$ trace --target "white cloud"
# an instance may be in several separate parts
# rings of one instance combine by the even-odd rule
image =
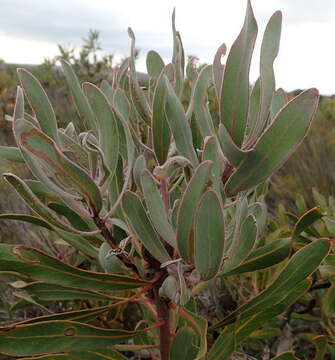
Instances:
[[[18,0],[1,0],[0,9],[4,15],[0,24],[0,38],[2,45],[0,55],[4,60],[25,63],[42,61],[43,57],[57,55],[56,43],[72,43],[79,46],[82,37],[86,35],[89,28],[100,29],[103,48],[110,52],[125,55],[129,53],[129,41],[126,30],[128,26],[132,27],[136,35],[137,45],[141,50],[141,56],[138,65],[143,72],[145,62],[143,57],[148,50],[155,49],[167,60],[171,55],[172,46],[171,25],[171,12],[175,5],[177,10],[176,22],[182,36],[186,53],[196,55],[204,62],[211,62],[217,48],[223,42],[230,46],[238,34],[243,22],[246,0],[195,1],[177,0],[148,0],[140,2],[136,0],[120,1],[94,0],[56,0],[45,2],[41,0],[32,0],[25,2]],[[250,78],[254,80],[258,74],[259,44],[267,21],[274,11],[280,8],[283,12],[283,22],[281,46],[279,56],[275,64],[278,85],[288,90],[316,86],[325,94],[335,93],[335,81],[333,36],[335,32],[335,2],[331,0],[253,0],[253,7],[259,26],[259,36]]]

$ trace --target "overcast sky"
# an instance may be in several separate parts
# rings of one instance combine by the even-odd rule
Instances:
[[[217,48],[224,42],[229,48],[239,32],[242,25],[246,6],[246,0],[222,0],[218,1],[208,0],[126,0],[122,1],[110,0],[0,0],[1,19],[0,24],[0,57],[7,62],[22,63],[39,63],[46,57],[52,57],[58,54],[57,44],[72,44],[79,47],[90,29],[100,30],[102,46],[106,51],[121,57],[129,54],[130,41],[127,35],[127,26],[133,27],[136,37],[136,46],[142,52],[137,65],[139,71],[145,71],[145,54],[152,49],[158,51],[166,62],[170,61],[172,47],[171,20],[172,8],[176,6],[176,25],[181,34],[186,54],[199,56],[201,62],[211,63]],[[258,38],[251,73],[251,82],[258,77],[259,44],[267,21],[275,10],[282,10],[283,14],[282,36],[279,55],[275,63],[277,87],[282,87],[288,91],[299,88],[317,87],[322,94],[335,94],[335,0],[253,0],[252,4],[258,24]]]

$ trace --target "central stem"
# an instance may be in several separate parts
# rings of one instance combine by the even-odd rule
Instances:
[[[170,360],[171,340],[170,326],[169,317],[169,307],[166,299],[159,296],[159,287],[154,288],[154,299],[157,311],[158,321],[163,321],[163,324],[159,327],[159,331],[160,349],[161,360]]]

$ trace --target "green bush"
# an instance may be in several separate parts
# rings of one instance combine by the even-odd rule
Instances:
[[[278,53],[282,13],[276,12],[269,21],[262,40],[260,77],[250,93],[249,69],[258,27],[249,1],[244,26],[231,48],[224,66],[220,62],[227,49],[221,45],[212,64],[198,69],[190,63],[186,66],[180,34],[176,31],[174,13],[172,18],[174,47],[171,64],[166,64],[156,51],[147,54],[148,87],[139,86],[135,65],[135,36],[130,28],[131,54],[115,72],[112,83],[103,80],[100,87],[88,82],[80,84],[69,62],[62,60],[62,68],[81,123],[69,122],[65,128],[59,128],[51,102],[36,77],[24,69],[18,69],[19,82],[12,122],[17,147],[0,147],[1,155],[7,159],[27,164],[35,180],[24,180],[9,172],[3,176],[31,208],[34,214],[1,214],[0,218],[27,221],[48,230],[52,235],[43,250],[24,245],[0,244],[0,269],[19,300],[8,299],[3,303],[13,316],[19,317],[21,309],[34,307],[36,316],[10,323],[0,329],[0,352],[14,356],[25,356],[31,359],[100,359],[109,358],[122,359],[133,354],[166,360],[189,359],[229,359],[240,354],[246,343],[250,351],[257,351],[257,339],[269,338],[275,356],[275,342],[271,339],[282,332],[279,316],[305,295],[312,283],[311,277],[329,253],[330,241],[321,237],[298,242],[299,236],[313,223],[307,212],[287,237],[265,236],[266,208],[264,201],[267,180],[299,146],[312,122],[318,101],[317,89],[304,91],[289,102],[281,89],[275,90],[273,63]],[[220,281],[222,289],[231,297],[226,306],[211,313],[197,310],[197,305]],[[320,349],[326,351],[327,338],[322,337]],[[188,104],[182,102],[187,98],[185,82],[191,92]],[[219,109],[219,114],[212,116],[214,109]],[[215,103],[210,108],[208,98]],[[284,356],[294,359],[293,353]]]

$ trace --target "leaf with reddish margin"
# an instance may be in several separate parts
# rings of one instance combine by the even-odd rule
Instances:
[[[265,180],[284,163],[300,144],[304,138],[309,128],[317,108],[318,100],[318,91],[315,89],[310,89],[303,92],[288,103],[277,115],[273,122],[258,140],[252,151],[248,153],[235,172],[229,179],[226,184],[225,189],[227,196],[233,196],[242,191],[247,190],[257,185]]]
[[[223,82],[220,103],[221,121],[224,125],[237,146],[241,146],[243,141],[247,122],[248,109],[249,103],[249,72],[251,60],[257,34],[257,24],[251,7],[250,0],[248,0],[247,8],[243,27],[240,33],[231,48],[225,66]]]

